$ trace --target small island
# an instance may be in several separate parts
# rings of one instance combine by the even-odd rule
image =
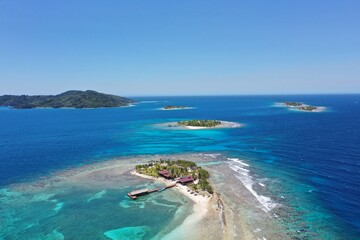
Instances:
[[[283,102],[279,104],[281,105],[279,106],[284,106],[292,110],[302,111],[309,112],[320,112],[325,110],[325,107],[315,106],[305,104],[301,102]]]
[[[84,91],[80,91],[72,90],[56,95],[37,95],[33,96],[23,95],[8,95],[0,96],[0,106],[4,106],[9,107],[16,109],[46,108],[97,108],[120,107],[128,106],[135,102],[130,99],[114,95],[106,94],[90,90]]]
[[[164,106],[163,108],[160,109],[162,110],[179,110],[192,109],[191,107],[183,106],[177,106],[171,105],[167,105],[168,106]]]
[[[188,120],[186,121],[180,121],[179,120],[178,125],[188,127],[200,127],[209,128],[216,127],[221,125],[221,121],[215,120]]]
[[[209,172],[193,162],[179,159],[175,161],[168,160],[150,161],[149,163],[145,164],[136,165],[133,173],[138,176],[148,178],[155,180],[161,179],[167,185],[163,188],[156,188],[151,190],[147,189],[134,190],[134,191],[128,193],[128,196],[133,199],[137,199],[139,196],[161,191],[170,188],[174,187],[178,184],[180,184],[184,187],[186,185],[187,193],[192,194],[195,196],[209,196],[214,193],[213,187],[210,184],[208,180],[210,176]]]
[[[242,126],[244,125],[234,122],[225,121],[217,120],[206,120],[195,119],[191,120],[187,120],[175,122],[171,122],[156,124],[154,125],[163,129],[180,130],[195,130],[208,129],[229,128],[237,128]]]

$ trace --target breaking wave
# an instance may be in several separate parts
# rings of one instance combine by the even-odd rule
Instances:
[[[246,163],[237,158],[227,158],[228,160],[228,166],[235,172],[236,172],[235,176],[249,191],[259,202],[263,207],[261,208],[266,212],[268,212],[275,208],[278,204],[273,201],[270,197],[264,196],[259,194],[253,189],[253,185],[258,183],[255,182],[250,174],[251,170],[247,169],[250,165]],[[261,184],[262,187],[265,187],[265,184]]]

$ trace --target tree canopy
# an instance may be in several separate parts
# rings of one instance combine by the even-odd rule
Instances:
[[[202,127],[215,127],[221,125],[221,121],[215,120],[189,120],[185,121],[180,121],[177,123],[181,126],[185,126]]]

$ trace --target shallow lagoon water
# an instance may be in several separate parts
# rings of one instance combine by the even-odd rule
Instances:
[[[57,189],[55,193],[56,197],[45,195],[33,196],[5,191],[11,184],[26,183],[63,169],[70,169],[90,163],[106,161],[115,157],[148,154],[164,154],[200,152],[219,152],[229,157],[244,159],[248,165],[249,173],[254,183],[254,191],[283,206],[288,210],[273,213],[279,215],[280,222],[294,232],[299,231],[313,238],[336,239],[337,233],[342,233],[344,238],[355,239],[360,235],[360,217],[358,198],[360,196],[359,161],[360,130],[356,120],[360,117],[359,95],[330,95],[310,96],[280,96],[152,98],[138,99],[152,101],[129,108],[80,110],[72,109],[45,109],[17,110],[1,109],[0,122],[6,128],[0,128],[0,183],[3,189],[0,198],[3,207],[10,211],[1,211],[1,229],[9,229],[14,236],[19,233],[34,237],[41,233],[59,236],[70,234],[84,236],[86,231],[69,230],[66,234],[58,228],[62,218],[65,223],[73,209],[79,209],[78,217],[101,214],[95,207],[97,201],[103,201],[121,196],[122,191],[100,187],[92,190],[80,190],[66,194],[66,189]],[[236,129],[223,129],[199,131],[166,131],[154,128],[154,124],[193,118],[209,118],[244,123],[244,127]],[[325,106],[330,110],[320,113],[310,113],[298,112],[272,106],[275,101],[300,101],[315,105]],[[105,218],[100,220],[107,226],[101,228],[101,237],[107,239],[105,232],[118,230],[124,227],[142,227],[147,225],[137,221],[132,225],[112,226]],[[197,107],[189,111],[155,111],[163,105],[167,104],[178,105],[187,105]],[[125,199],[117,199],[115,206],[122,209],[121,202]],[[20,208],[22,201],[31,203],[28,207]],[[87,208],[76,205],[75,201],[88,204]],[[19,201],[12,198],[15,194],[20,194]],[[147,209],[146,205],[139,204],[138,208]],[[129,189],[135,185],[125,184]],[[97,194],[106,189],[106,194]],[[163,219],[171,219],[172,215],[167,218],[164,214]],[[82,229],[89,228],[85,223]],[[72,229],[64,223],[67,229]]]
[[[1,228],[1,236],[6,239],[20,239],[24,236],[28,239],[130,239],[160,239],[162,233],[169,232],[187,216],[192,212],[192,202],[178,192],[173,190],[144,196],[134,201],[127,197],[127,193],[134,188],[154,188],[158,186],[150,181],[137,178],[127,173],[112,175],[106,175],[106,179],[96,177],[101,175],[94,174],[89,177],[72,180],[65,179],[48,185],[46,180],[38,183],[26,184],[11,189],[3,189],[0,195],[2,208],[1,217],[2,221]],[[91,182],[94,178],[98,181],[94,186]],[[102,187],[111,187],[106,190]]]

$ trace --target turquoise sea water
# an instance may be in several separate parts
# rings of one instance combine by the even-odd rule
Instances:
[[[34,193],[12,193],[10,185],[32,181],[61,169],[69,169],[91,163],[104,161],[121,156],[182,153],[217,152],[232,158],[245,159],[242,163],[229,160],[229,166],[235,169],[240,184],[246,185],[269,209],[274,203],[283,206],[270,211],[277,216],[283,225],[307,239],[356,239],[360,237],[360,206],[358,201],[360,194],[360,132],[359,122],[360,116],[360,95],[309,95],[308,96],[172,97],[138,98],[139,102],[135,107],[106,109],[44,109],[16,110],[1,108],[0,115],[0,186],[0,201],[2,210],[0,214],[0,238],[17,239],[19,235],[34,239],[46,236],[51,239],[74,236],[84,240],[88,236],[97,236],[93,239],[114,239],[120,235],[138,236],[134,239],[147,239],[156,235],[163,224],[173,219],[177,209],[190,203],[180,196],[175,197],[180,201],[168,202],[163,194],[177,194],[171,191],[143,199],[133,207],[125,196],[128,190],[146,183],[127,179],[115,189],[101,188],[83,189],[63,188],[38,196]],[[243,128],[190,131],[186,130],[166,130],[158,128],[154,124],[192,118],[215,119],[245,123]],[[309,104],[327,107],[327,111],[319,113],[297,112],[274,106],[275,101],[302,101]],[[191,106],[195,109],[176,111],[162,111],[157,109],[168,104]],[[158,213],[156,221],[142,219],[136,209],[141,209],[149,214]],[[73,226],[74,222],[83,222],[80,228]],[[190,209],[183,207],[184,214]]]
[[[29,190],[11,191],[5,188],[0,192],[1,200],[1,236],[5,239],[123,239],[151,239],[163,231],[165,226],[179,224],[191,211],[192,203],[185,197],[176,191],[167,191],[160,194],[151,194],[135,201],[127,197],[127,193],[136,188],[154,188],[159,186],[142,179],[127,178],[123,176],[107,186],[93,186],[89,183],[61,183],[52,188],[38,189],[34,191]],[[103,181],[98,178],[98,182]]]

